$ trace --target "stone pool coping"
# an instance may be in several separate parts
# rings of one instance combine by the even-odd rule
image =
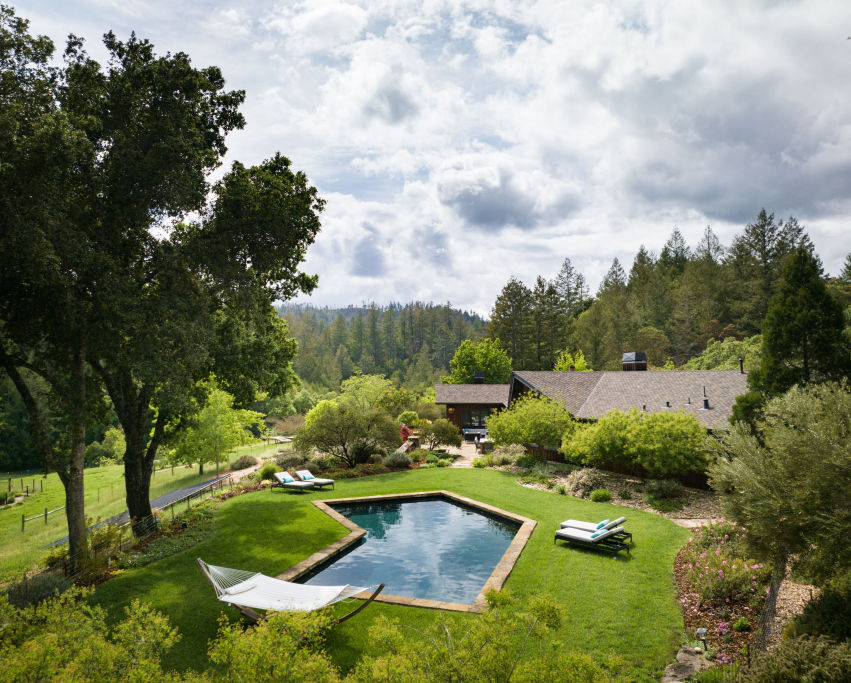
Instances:
[[[347,535],[295,565],[276,577],[282,580],[293,581],[340,554],[365,536],[365,530],[331,508],[329,504],[335,504],[395,500],[405,501],[429,498],[442,498],[520,523],[520,527],[494,570],[471,605],[409,597],[380,594],[374,600],[392,604],[464,612],[481,613],[488,607],[484,595],[491,590],[501,590],[537,524],[535,520],[444,490],[311,501],[313,505],[349,530]],[[358,597],[368,597],[362,593]]]

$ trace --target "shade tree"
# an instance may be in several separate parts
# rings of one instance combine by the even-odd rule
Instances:
[[[557,358],[553,370],[558,371],[590,371],[592,370],[585,358],[583,351],[580,349],[573,353],[568,350],[562,351]]]
[[[467,340],[463,341],[459,346],[450,364],[451,374],[441,379],[444,384],[472,384],[476,371],[482,371],[484,375],[484,382],[488,384],[506,384],[511,380],[512,362],[507,352],[503,350],[500,339],[485,339],[477,343]]]
[[[315,450],[335,456],[340,459],[345,466],[350,467],[363,463],[374,453],[398,446],[400,442],[399,427],[394,418],[378,408],[363,410],[354,402],[343,400],[323,400],[308,412],[305,418],[305,423],[297,432],[294,439],[294,449],[308,456]]]
[[[219,465],[235,447],[250,443],[253,438],[251,428],[262,421],[262,415],[254,411],[234,407],[234,397],[216,385],[213,379],[207,381],[205,404],[197,412],[186,418],[188,424],[178,438],[174,453],[175,460],[187,463],[197,463],[199,467],[199,474],[203,474],[203,468],[206,463],[215,463],[217,477],[219,473]]]

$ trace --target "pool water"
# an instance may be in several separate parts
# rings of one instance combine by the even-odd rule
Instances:
[[[303,580],[306,584],[323,585],[347,584],[367,586],[385,583],[385,594],[468,604],[472,604],[512,541],[519,527],[519,523],[490,516],[481,511],[444,500],[423,500],[356,503],[332,506],[335,510],[366,530],[367,534],[362,542]]]

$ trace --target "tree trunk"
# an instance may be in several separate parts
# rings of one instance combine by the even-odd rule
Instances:
[[[88,530],[86,525],[84,491],[84,439],[79,440],[75,439],[71,454],[71,461],[67,477],[64,481],[66,498],[65,503],[65,508],[68,530],[70,571],[75,574],[85,563],[88,555],[87,534]]]
[[[114,371],[96,361],[91,361],[92,365],[103,379],[124,432],[126,445],[124,454],[126,503],[134,534],[138,536],[146,534],[151,529],[152,513],[150,502],[150,483],[154,457],[164,432],[165,416],[162,412],[157,415],[153,435],[149,438],[151,416],[151,389],[146,386],[138,387],[128,369],[120,368]]]
[[[203,469],[204,464],[203,462],[199,462],[199,473],[198,471],[199,476],[204,474]]]
[[[70,458],[67,472],[66,493],[66,516],[68,524],[69,556],[72,572],[76,572],[85,562],[88,554],[84,491],[84,475],[86,416],[86,366],[84,346],[82,342],[72,357],[71,380],[71,391],[76,399],[75,405],[69,410],[71,446]]]
[[[84,486],[85,428],[85,404],[86,396],[84,351],[80,348],[73,355],[71,365],[70,384],[60,382],[55,378],[43,375],[58,393],[62,385],[70,392],[61,396],[63,400],[73,405],[73,409],[67,410],[71,445],[70,456],[66,464],[63,457],[56,453],[39,406],[29,387],[12,360],[7,355],[0,355],[0,363],[12,380],[27,410],[30,421],[30,428],[35,435],[40,457],[43,463],[56,471],[65,490],[66,504],[66,516],[69,534],[69,555],[72,573],[84,562],[87,556]]]
[[[137,536],[141,536],[149,532],[154,524],[150,502],[150,482],[151,474],[149,466],[145,463],[145,458],[135,458],[129,461],[125,461],[125,477],[126,501],[131,520],[133,532]]]

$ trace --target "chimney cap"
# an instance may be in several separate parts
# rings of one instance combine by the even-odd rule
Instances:
[[[485,377],[485,373],[481,370],[474,371],[473,384],[484,384]]]
[[[646,352],[640,351],[634,352],[627,352],[623,353],[622,358],[622,362],[647,362],[647,356]]]

